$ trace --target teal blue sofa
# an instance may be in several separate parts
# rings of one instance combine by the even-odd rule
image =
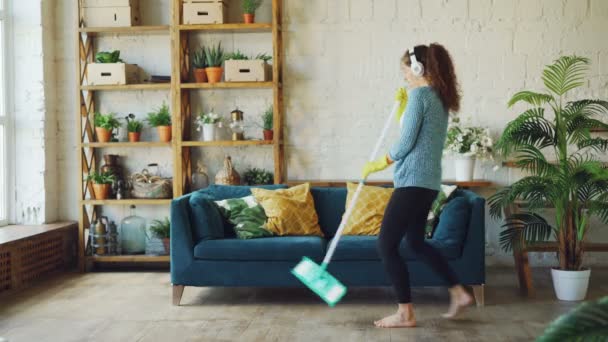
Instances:
[[[250,186],[223,186],[213,185],[205,189],[174,199],[171,206],[171,276],[173,287],[173,303],[178,306],[185,286],[214,287],[304,287],[289,271],[305,256],[321,261],[343,215],[347,193],[345,188],[312,187],[311,191],[324,237],[306,236],[286,236],[244,240],[236,239],[229,225],[223,221],[212,201],[251,195]],[[483,305],[483,285],[485,281],[485,218],[485,200],[472,192],[458,189],[442,212],[433,236],[427,241],[439,250],[449,261],[463,284],[472,286],[479,305]],[[376,236],[343,236],[328,270],[348,287],[365,287],[390,286],[377,252]],[[408,264],[413,286],[445,286],[445,282],[402,243],[401,254]],[[285,187],[281,185],[266,186],[273,188]]]

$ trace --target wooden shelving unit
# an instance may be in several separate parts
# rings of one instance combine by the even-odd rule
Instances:
[[[84,27],[80,3],[77,0],[75,29],[77,34],[76,64],[78,92],[76,99],[79,110],[76,117],[78,132],[78,162],[80,174],[84,180],[90,172],[98,169],[98,163],[96,149],[117,148],[171,148],[173,163],[173,196],[177,197],[189,192],[192,173],[191,148],[248,146],[252,148],[260,147],[273,149],[275,183],[284,182],[283,109],[282,76],[283,72],[282,14],[283,0],[272,0],[272,22],[251,24],[235,23],[204,25],[182,25],[182,0],[168,0],[171,5],[170,25],[139,26],[129,27]],[[274,140],[218,141],[209,142],[191,141],[189,134],[192,115],[190,104],[191,92],[208,89],[272,89],[274,113]],[[272,60],[273,78],[271,82],[223,82],[214,84],[204,83],[190,83],[190,59],[189,40],[191,34],[224,33],[242,34],[267,32],[272,40],[273,50]],[[128,142],[102,143],[95,142],[93,120],[93,115],[97,107],[95,93],[101,91],[170,91],[171,97],[173,121],[172,131],[173,139],[171,143],[151,142],[132,143]],[[105,36],[140,35],[150,35],[154,34],[169,35],[171,39],[171,83],[150,83],[119,85],[88,85],[86,77],[87,64],[93,62],[96,51],[96,38]],[[80,270],[84,271],[87,264],[104,263],[147,263],[152,262],[169,263],[169,256],[130,255],[110,256],[86,256],[85,251],[85,231],[98,216],[101,206],[120,206],[137,205],[170,206],[171,199],[154,200],[140,199],[110,200],[97,200],[89,199],[93,185],[78,179],[79,211],[79,246],[78,250]]]

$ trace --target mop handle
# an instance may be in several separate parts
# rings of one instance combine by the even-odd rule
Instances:
[[[323,261],[321,267],[325,268],[328,265],[332,258],[343,231],[358,199],[366,179],[362,179],[359,183],[354,195],[342,219],[338,229],[331,243]],[[395,102],[388,118],[387,119],[381,134],[369,159],[369,161],[375,160],[377,154],[387,133],[393,118],[400,105],[400,101],[395,101]]]

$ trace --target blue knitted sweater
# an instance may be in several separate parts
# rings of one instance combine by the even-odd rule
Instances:
[[[429,86],[412,89],[409,93],[408,103],[402,118],[400,139],[390,148],[389,157],[395,162],[394,179],[395,188],[413,186],[436,190],[440,190],[442,173],[441,160],[446,137],[448,121],[448,115],[437,93]]]

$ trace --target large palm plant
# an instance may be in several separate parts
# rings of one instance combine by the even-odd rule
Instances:
[[[603,222],[608,223],[608,171],[595,153],[605,153],[608,148],[608,139],[591,137],[590,130],[596,128],[607,129],[608,125],[599,120],[599,116],[608,113],[608,101],[583,99],[565,103],[565,94],[583,85],[589,59],[576,56],[563,56],[544,69],[542,77],[548,93],[540,93],[529,91],[517,92],[509,102],[509,107],[523,101],[531,106],[508,125],[495,147],[503,156],[514,155],[518,167],[527,171],[530,175],[500,190],[489,199],[490,212],[493,217],[501,217],[503,209],[517,201],[526,201],[526,210],[507,218],[500,236],[500,242],[503,249],[521,248],[525,244],[546,240],[553,235],[558,242],[560,270],[581,270],[582,246],[589,228],[589,217],[596,214]],[[537,211],[546,207],[555,207],[555,226],[551,226]],[[555,161],[548,160],[543,152],[554,151]],[[546,116],[546,106],[553,111],[554,117]]]

